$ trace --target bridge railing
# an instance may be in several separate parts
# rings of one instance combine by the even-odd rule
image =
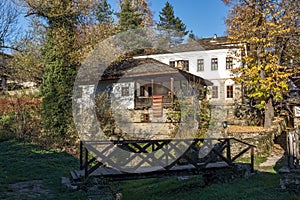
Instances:
[[[255,146],[234,138],[224,138],[218,139],[214,138],[198,139],[193,139],[154,140],[130,140],[98,141],[82,141],[80,144],[80,169],[84,171],[85,177],[87,177],[100,167],[111,167],[127,173],[137,173],[156,171],[160,170],[163,171],[174,170],[174,168],[182,166],[188,166],[195,170],[201,170],[213,166],[212,163],[222,163],[228,166],[232,166],[240,158],[246,153],[250,152],[250,162],[252,173],[254,170],[254,150]],[[238,151],[232,151],[232,143],[237,143],[241,146],[244,146]],[[142,169],[147,171],[138,171]],[[92,155],[88,153],[92,151]]]
[[[299,159],[300,161],[300,150],[299,146],[300,140],[299,141],[300,129],[298,128],[296,129],[295,129],[288,131],[287,136],[287,148],[288,160],[288,164],[289,168],[293,169],[300,168]]]

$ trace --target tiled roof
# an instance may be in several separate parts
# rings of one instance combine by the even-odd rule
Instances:
[[[200,51],[211,50],[224,49],[228,49],[237,48],[237,43],[231,42],[227,36],[223,36],[219,37],[215,36],[216,37],[208,38],[204,38],[196,40],[191,41],[174,47],[172,47],[167,50],[167,47],[165,50],[161,50],[157,49],[153,51],[150,51],[147,55],[161,54],[172,53],[186,52],[193,51]]]
[[[130,77],[144,76],[163,75],[172,74],[176,75],[177,74],[181,74],[186,77],[190,77],[194,80],[198,80],[204,85],[212,85],[212,83],[200,77],[194,75],[188,72],[180,70],[180,69],[172,67],[168,65],[151,58],[144,58],[142,59],[126,59],[119,62],[117,62],[109,66],[104,72],[101,78],[101,80],[106,80]]]

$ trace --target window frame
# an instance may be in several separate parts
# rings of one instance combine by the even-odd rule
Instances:
[[[183,60],[183,70],[185,71],[189,71],[189,60]]]
[[[217,71],[218,69],[218,58],[217,57],[213,57],[212,59],[211,57],[211,70],[213,71]]]
[[[147,113],[142,113],[141,116],[141,122],[146,123],[152,122],[150,120],[150,115]]]
[[[234,98],[234,86],[232,85],[226,85],[226,97],[227,99],[231,99]]]
[[[229,70],[233,69],[233,57],[229,56],[227,56],[226,59],[226,69]]]
[[[121,89],[121,95],[122,97],[126,97],[130,96],[130,90],[128,86],[122,86]]]
[[[198,59],[197,60],[197,72],[205,71],[204,70],[204,59],[202,58]]]
[[[219,97],[219,87],[217,86],[212,86],[212,91],[211,89],[212,95],[210,96],[214,99],[218,99]]]
[[[171,60],[170,62],[169,60],[169,66],[175,68],[176,66],[176,61]]]

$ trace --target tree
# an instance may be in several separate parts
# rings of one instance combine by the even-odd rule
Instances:
[[[18,17],[20,13],[17,8],[15,4],[11,1],[4,0],[0,0],[0,59],[1,57],[0,66],[0,73],[1,87],[2,89],[6,89],[6,84],[7,78],[11,76],[11,70],[7,65],[7,64],[11,58],[11,57],[6,54],[3,54],[2,50],[9,49],[15,49],[17,48],[13,45],[13,41],[19,36],[19,30],[20,28],[18,24]]]
[[[6,0],[0,0],[0,50],[5,48],[8,49],[14,49],[12,43],[19,34],[20,26],[19,28],[18,22],[18,18],[20,14],[20,13],[16,6],[12,1]]]
[[[142,26],[147,27],[153,26],[153,14],[149,7],[149,4],[147,0],[132,0],[131,3],[133,7],[137,8],[137,12],[140,14],[141,14],[143,20],[142,25]]]
[[[129,0],[124,0],[124,2],[122,3],[120,12],[116,15],[119,17],[119,21],[118,23],[120,32],[121,31],[126,31],[132,29],[136,29],[142,27],[143,18],[142,17],[141,13],[138,13],[136,8],[131,5],[131,1]]]
[[[135,9],[135,13],[139,15],[142,19],[142,21],[141,25],[144,27],[149,27],[153,26],[153,14],[149,7],[150,3],[149,4],[148,0],[129,0],[131,7]],[[128,0],[119,0],[118,2],[120,6],[120,7]]]
[[[46,29],[38,18],[32,17],[30,21],[29,27],[25,34],[22,36],[20,40],[14,42],[15,46],[17,46],[18,50],[12,52],[12,57],[9,62],[7,66],[10,72],[9,79],[18,82],[35,82],[38,86],[41,84],[42,80],[44,64],[43,58],[41,54],[41,51],[44,44],[45,43]]]
[[[268,0],[242,0],[238,1],[230,0],[222,0],[227,4],[232,6],[226,22],[228,29],[229,38],[236,42],[243,43],[247,46],[245,54],[242,58],[242,62],[246,64],[246,67],[241,67],[232,71],[236,74],[235,82],[244,83],[248,96],[255,100],[257,108],[265,111],[265,115],[264,128],[270,128],[274,115],[274,102],[278,101],[283,99],[284,94],[288,92],[288,87],[287,78],[291,75],[288,69],[288,64],[292,56],[288,51],[292,45],[296,32],[299,28],[299,22],[295,21],[299,12],[299,8],[293,4],[297,1],[287,0],[278,1]]]
[[[41,89],[42,98],[41,107],[41,113],[43,124],[48,136],[49,137],[59,144],[65,144],[70,142],[71,131],[73,126],[72,113],[72,101],[71,97],[76,74],[76,70],[79,66],[79,50],[75,40],[76,32],[76,25],[78,22],[79,9],[83,5],[79,4],[75,5],[75,1],[71,0],[57,1],[47,1],[25,0],[26,4],[29,9],[27,15],[36,15],[46,21],[47,28],[46,39],[42,51],[42,55],[45,65]]]
[[[96,15],[97,21],[101,24],[112,24],[114,20],[112,16],[114,13],[115,12],[111,9],[111,5],[106,1],[108,0],[102,0],[97,7],[96,11]]]
[[[169,46],[176,45],[182,43],[184,39],[182,38],[188,34],[188,31],[186,31],[186,26],[179,17],[175,17],[174,12],[173,6],[168,2],[167,1],[164,7],[160,12],[159,17],[160,19],[157,25],[158,30],[164,32],[165,37],[169,44]]]

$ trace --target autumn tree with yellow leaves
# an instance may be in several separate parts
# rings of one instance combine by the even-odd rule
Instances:
[[[289,89],[287,80],[294,72],[290,67],[291,60],[300,63],[295,53],[299,51],[299,24],[299,2],[292,0],[222,0],[231,8],[226,21],[229,38],[233,41],[241,44],[243,55],[241,55],[243,65],[232,71],[235,75],[234,81],[244,84],[247,96],[256,102],[255,107],[265,112],[264,128],[270,128],[274,117],[274,102],[282,100]]]

